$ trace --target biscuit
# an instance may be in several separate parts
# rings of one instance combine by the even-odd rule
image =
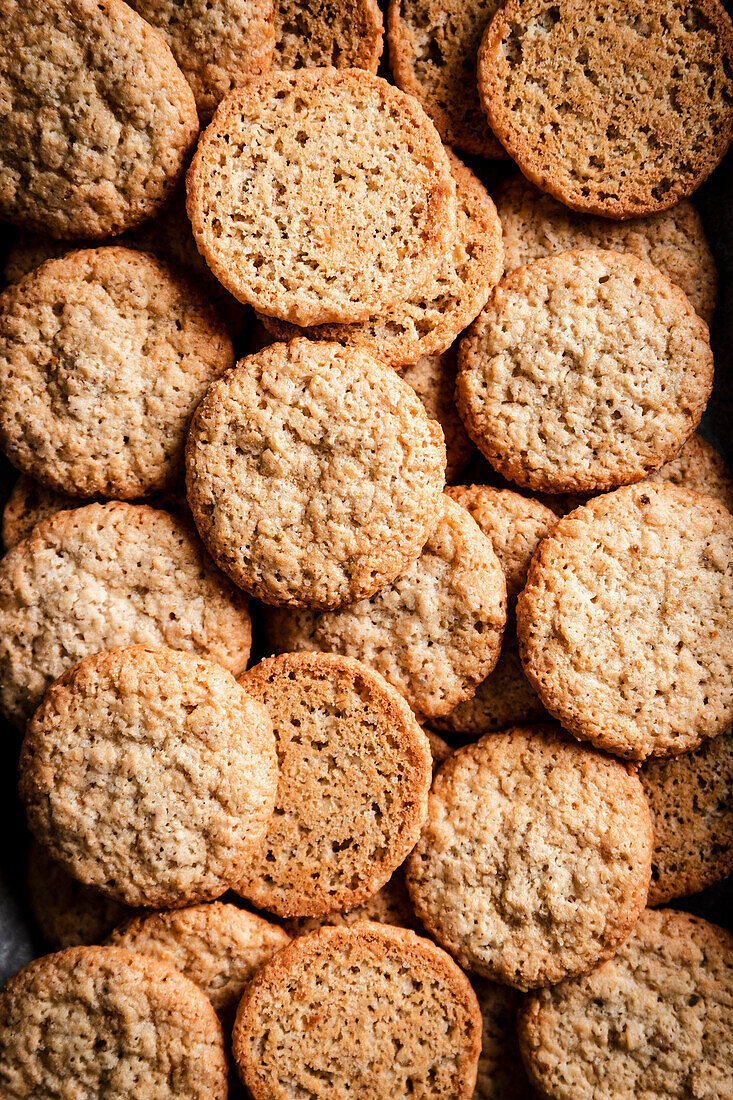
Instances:
[[[425,729],[424,731],[430,745],[431,750],[433,775],[449,756],[453,749],[436,733],[429,729]]]
[[[504,277],[460,347],[457,393],[459,411],[474,442],[500,475],[528,489],[550,492],[598,492],[639,480],[673,458],[697,426],[712,388],[713,362],[707,327],[694,311],[684,294],[655,268],[631,255],[597,250],[580,250],[543,258]]]
[[[240,586],[267,603],[330,609],[368,596],[389,583],[417,558],[437,520],[445,471],[445,449],[440,425],[429,419],[413,388],[362,350],[300,339],[289,344],[276,344],[240,361],[235,369],[211,386],[193,418],[186,454],[188,500],[199,531],[215,561]]]
[[[674,910],[646,911],[616,956],[588,974],[526,997],[519,1014],[519,1042],[531,1081],[543,1097],[562,1100],[683,1100],[693,1097],[728,1100],[733,1094],[730,1071],[733,1054],[733,938],[728,932],[701,919]]]
[[[456,218],[455,186],[446,154],[434,128],[417,103],[385,81],[362,70],[302,69],[252,79],[226,97],[200,141],[187,177],[188,211],[197,245],[215,276],[237,299],[270,316],[302,325],[359,321],[383,313],[409,297],[428,280],[435,266],[452,245]]]
[[[162,37],[121,0],[35,0],[32,4],[11,0],[5,5],[0,50],[0,99],[3,104],[3,126],[0,138],[0,216],[20,226],[58,238],[86,237],[96,239],[117,234],[153,216],[176,186],[198,134],[198,118],[191,90]]]
[[[233,346],[224,324],[190,280],[152,255],[115,246],[77,251],[47,262],[0,295],[0,444],[15,465],[48,487],[77,497],[103,496],[133,499],[172,485],[182,474],[185,441],[191,417],[211,382],[234,364]]]
[[[116,947],[74,947],[34,961],[17,973],[0,993],[0,1089],[5,1100],[27,1100],[31,1097],[120,1100],[151,1098],[169,1100],[185,1096],[190,1100],[227,1100],[227,1068],[222,1030],[212,1006],[202,992],[183,975],[159,962]]]
[[[686,442],[677,456],[651,475],[648,480],[654,482],[665,481],[683,488],[714,497],[720,501],[729,511],[733,511],[733,477],[725,461],[712,445],[695,432]]]
[[[473,977],[472,986],[477,997],[482,1017],[482,1051],[479,1060],[474,1100],[536,1100],[536,1095],[529,1084],[522,1064],[517,1041],[515,1022],[520,996],[513,988]]]
[[[407,886],[419,920],[467,971],[525,990],[585,972],[612,955],[627,938],[646,903],[653,840],[651,819],[640,781],[631,767],[566,738],[558,727],[549,724],[487,735],[474,744],[456,750],[437,774],[431,790],[427,821],[418,843],[407,862]]]
[[[683,200],[669,210],[643,218],[620,222],[595,217],[578,215],[548,195],[538,190],[518,174],[497,190],[494,196],[502,225],[506,272],[510,272],[543,256],[570,250],[597,248],[632,254],[656,267],[685,292],[696,312],[710,325],[717,295],[717,271],[700,216],[690,200]]]
[[[703,740],[723,733],[733,722],[733,517],[717,500],[665,483],[642,483],[596,498],[562,518],[537,551],[517,607],[518,638],[525,673],[547,709],[575,737],[632,760],[681,754],[697,747]]]
[[[671,0],[510,0],[500,8],[485,33],[479,50],[477,70],[479,97],[494,133],[530,181],[576,211],[620,219],[646,215],[669,208],[694,191],[722,159],[733,137],[733,27],[719,0],[694,0],[690,5]]]
[[[498,659],[506,616],[506,587],[503,572],[490,542],[465,510],[444,495],[440,517],[419,558],[394,581],[370,598],[331,612],[317,613],[306,610],[270,612],[265,624],[269,640],[278,651],[331,651],[360,660],[377,671],[405,697],[416,714],[432,719],[449,713],[463,700],[471,697],[479,683],[492,671]]]
[[[0,711],[21,729],[41,700],[49,684],[88,654],[121,645],[142,644],[169,647],[212,658],[237,676],[246,667],[251,641],[251,628],[246,599],[212,566],[194,532],[182,521],[147,506],[112,502],[57,513],[40,523],[0,561]]]
[[[301,935],[325,926],[346,926],[365,920],[386,924],[395,927],[410,928],[419,932],[419,926],[412,907],[405,883],[402,869],[398,868],[383,887],[356,907],[344,912],[332,912],[320,918],[309,917],[293,918],[284,922],[286,930],[293,936]]]
[[[274,724],[280,777],[273,818],[260,853],[236,887],[238,893],[260,908],[267,908],[281,917],[320,916],[359,905],[383,886],[415,845],[425,818],[431,775],[430,745],[404,700],[378,675],[356,661],[344,657],[320,654],[287,654],[266,659],[240,677],[245,690],[265,706]]]
[[[308,67],[360,68],[376,74],[383,49],[384,26],[382,15],[376,0],[275,0],[274,20],[276,39],[273,55],[273,68],[287,70]]]
[[[324,1097],[358,1096],[368,1100],[404,1100],[414,1096],[468,1100],[472,1096],[481,1041],[481,1016],[469,981],[441,949],[410,931],[364,921],[348,928],[324,928],[297,939],[260,970],[243,995],[234,1029],[233,1050],[240,1076],[255,1100],[291,1100],[292,1096]]]
[[[431,355],[421,359],[415,364],[399,371],[402,379],[414,389],[431,418],[438,421],[443,431],[446,449],[446,480],[450,482],[460,475],[475,451],[458,412],[455,400],[455,390],[457,351],[456,346],[439,355]]]
[[[537,721],[547,714],[543,705],[524,674],[513,626],[507,628],[498,662],[493,671],[477,687],[474,696],[457,705],[449,714],[432,720],[434,726],[442,732],[461,737],[477,737],[487,733]]]

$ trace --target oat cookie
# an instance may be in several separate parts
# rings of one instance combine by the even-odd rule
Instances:
[[[58,1100],[73,1096],[75,1100],[146,1100],[174,1100],[184,1095],[191,1100],[227,1100],[227,1066],[222,1031],[213,1008],[202,992],[182,974],[159,962],[115,947],[74,947],[34,961],[17,973],[0,993],[0,1091],[6,1100]]]
[[[670,207],[694,191],[722,159],[733,137],[733,27],[720,0],[649,0],[507,0],[487,28],[478,55],[478,94],[494,132],[529,180],[576,211],[621,219],[650,214]]]
[[[383,80],[362,70],[303,69],[252,79],[226,97],[200,141],[188,176],[188,210],[198,247],[216,277],[235,297],[265,314],[301,325],[358,321],[377,315],[405,300],[427,281],[435,266],[451,246],[455,229],[455,187],[448,159],[434,128],[416,102]]]
[[[310,67],[360,68],[376,74],[383,49],[384,25],[381,11],[376,0],[275,0],[275,21],[276,39],[273,57],[273,68],[286,70]]]
[[[346,926],[365,920],[386,924],[396,927],[404,927],[419,931],[419,923],[416,919],[405,883],[403,869],[399,867],[389,880],[380,890],[352,909],[344,912],[333,912],[319,918],[307,917],[293,918],[284,922],[286,930],[293,936],[301,935],[325,926]]]
[[[412,388],[362,350],[300,339],[289,344],[276,344],[240,361],[236,368],[212,386],[194,416],[187,446],[187,495],[196,524],[214,560],[236,583],[267,603],[329,608],[370,596],[405,570],[418,556],[434,526],[440,506],[445,467],[445,450],[441,429],[428,415]]]
[[[455,399],[455,389],[457,350],[456,345],[445,353],[423,357],[415,364],[400,371],[401,377],[414,389],[431,418],[437,420],[443,431],[446,449],[446,480],[450,482],[460,475],[475,451],[458,412]]]
[[[326,654],[286,654],[263,660],[240,679],[246,691],[266,707],[275,728],[280,775],[275,811],[261,851],[237,886],[237,892],[257,906],[285,917],[322,915],[355,907],[383,887],[417,841],[425,816],[431,776],[430,745],[404,700],[379,675],[350,658]]]
[[[733,476],[725,461],[712,445],[695,432],[687,441],[677,456],[651,475],[648,480],[654,482],[664,481],[717,498],[729,511],[733,511]]]
[[[431,720],[436,728],[442,732],[463,737],[477,737],[490,732],[536,721],[547,714],[543,705],[524,674],[513,627],[509,626],[506,632],[498,661],[493,671],[478,686],[474,696],[457,705],[448,715]]]
[[[233,1050],[241,1078],[255,1100],[288,1100],[295,1095],[317,1099],[350,1095],[368,1100],[400,1099],[414,1097],[468,1100],[472,1096],[481,1041],[481,1020],[476,999],[466,977],[441,949],[410,931],[362,921],[348,928],[324,928],[299,938],[260,970],[245,992],[234,1029]]]
[[[31,534],[0,560],[0,708],[5,717],[22,728],[53,680],[90,653],[122,645],[141,643],[174,648],[210,657],[236,675],[245,669],[251,641],[251,626],[245,598],[214,568],[190,526],[164,512],[141,505],[111,502],[58,513],[36,525]]]
[[[114,236],[152,216],[174,189],[198,134],[198,123],[193,94],[162,37],[121,0],[6,0],[3,11],[3,33],[0,45],[0,99],[3,104],[3,126],[0,138],[0,216],[20,226],[58,238]]]
[[[573,735],[631,760],[677,755],[694,749],[705,739],[723,733],[733,721],[733,517],[717,500],[665,483],[642,483],[596,498],[563,518],[540,546],[530,568],[527,585],[517,604],[518,637],[525,673],[546,707]]]
[[[640,782],[630,767],[566,738],[558,727],[549,724],[488,735],[473,744],[455,751],[437,774],[431,792],[426,826],[407,864],[407,886],[419,920],[470,972],[526,990],[585,972],[613,954],[629,934],[646,903],[652,852],[652,824]]]
[[[646,911],[616,956],[588,974],[526,997],[520,1011],[519,1032],[523,1056],[531,1079],[541,1096],[557,1100],[652,1100],[731,1100],[733,1093],[730,1068],[733,1057],[733,939],[728,932],[701,919],[674,910]]]
[[[581,250],[539,259],[503,278],[460,348],[457,390],[459,410],[475,443],[499,474],[528,489],[550,492],[598,492],[641,479],[674,457],[699,422],[712,388],[713,362],[707,327],[694,311],[684,294],[655,268],[631,255],[599,250]]]
[[[512,988],[474,977],[471,983],[477,997],[482,1017],[482,1050],[479,1062],[474,1100],[536,1100],[536,1095],[529,1084],[521,1060],[516,1037],[516,1016],[521,996]]]

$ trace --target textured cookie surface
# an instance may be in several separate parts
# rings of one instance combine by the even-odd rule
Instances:
[[[725,153],[733,134],[733,28],[719,0],[695,0],[690,5],[671,0],[511,0],[500,9],[485,33],[478,55],[478,92],[492,128],[522,171],[533,183],[575,210],[616,218],[627,218],[666,209],[691,193],[707,177]]]
[[[227,1100],[227,1072],[223,1036],[215,1012],[203,993],[182,975],[162,963],[113,947],[75,947],[34,961],[12,977],[0,995],[0,1087],[7,1100],[22,1100],[43,1096],[45,1100],[96,1100],[103,1095],[106,1100],[172,1100],[183,1095],[194,1100]]]
[[[500,283],[460,347],[457,389],[459,408],[470,435],[496,470],[508,479],[532,490],[596,492],[641,479],[673,457],[697,426],[712,388],[713,363],[707,328],[682,293],[663,274],[632,255],[598,250],[582,250],[540,259],[509,274]]]
[[[717,500],[665,483],[641,483],[598,498],[564,517],[540,546],[517,606],[518,635],[525,672],[546,707],[575,736],[630,759],[681,754],[726,730],[733,720],[733,517]]]
[[[320,654],[287,654],[262,661],[240,679],[246,691],[266,706],[275,730],[280,775],[274,815],[260,853],[237,886],[237,891],[256,905],[284,916],[320,916],[354,907],[380,889],[414,846],[424,820],[431,777],[430,745],[405,702],[381,677],[357,662],[344,657]]]
[[[729,1100],[733,1095],[730,1068],[733,1057],[733,939],[728,932],[705,921],[674,910],[646,911],[619,954],[587,975],[535,993],[523,1003],[519,1023],[520,1042],[531,1079],[543,1096],[556,1100],[666,1100]]]
[[[474,977],[471,983],[477,997],[482,1017],[482,1052],[479,1060],[474,1100],[535,1100],[536,1095],[530,1086],[523,1068],[517,1042],[515,1020],[521,997],[513,988]]]
[[[439,771],[432,786],[426,825],[407,865],[407,885],[419,919],[468,971],[524,989],[545,985],[587,971],[614,952],[628,936],[645,904],[651,867],[652,825],[640,782],[626,765],[565,738],[556,726],[515,727],[512,731],[488,735],[472,745],[456,750]]]
[[[3,34],[0,50],[0,95],[5,123],[0,144],[0,215],[17,224],[58,238],[99,237],[117,234],[153,215],[174,188],[199,130],[193,94],[162,38],[121,0],[37,0],[32,4],[9,0],[4,7]]]
[[[303,934],[325,926],[345,926],[365,920],[418,930],[418,925],[407,890],[402,869],[398,868],[389,880],[380,890],[352,909],[344,912],[333,912],[319,918],[307,917],[295,918],[285,921],[286,930],[294,936]]]
[[[382,15],[376,0],[275,0],[274,20],[276,39],[273,55],[273,68],[286,70],[307,67],[361,68],[376,74],[382,52],[384,27]]]
[[[651,475],[648,480],[655,482],[666,481],[678,486],[717,498],[729,511],[733,511],[733,477],[725,461],[712,445],[695,432],[687,441],[677,456]]]
[[[212,380],[234,365],[233,347],[224,325],[191,281],[150,254],[117,247],[75,251],[60,259],[50,260],[0,295],[0,443],[14,464],[52,489],[82,497],[100,495],[131,499],[170,485],[182,472],[184,446],[190,419]]]
[[[255,1100],[289,1100],[293,1097],[324,1098],[347,1095],[369,1100],[415,1097],[467,1100],[472,1096],[481,1041],[481,1020],[475,996],[466,978],[443,951],[409,931],[363,921],[348,928],[325,928],[300,938],[261,969],[243,996],[234,1031],[233,1049],[240,1075]]]
[[[431,418],[438,421],[443,431],[446,449],[446,481],[450,482],[456,479],[476,452],[458,412],[455,399],[455,389],[457,350],[455,346],[442,354],[423,357],[416,364],[400,370],[401,378],[414,389]]]
[[[253,79],[229,95],[201,139],[188,176],[188,209],[198,246],[218,280],[239,299],[263,313],[302,325],[365,320],[405,300],[427,281],[436,263],[449,249],[455,229],[455,188],[448,159],[433,127],[416,102],[381,79],[362,70],[304,69]]]
[[[236,369],[211,387],[195,414],[187,448],[187,488],[190,505],[200,533],[216,562],[241,586],[268,603],[331,608],[369,595],[388,583],[417,558],[434,525],[440,505],[445,466],[445,449],[440,427],[429,419],[415,392],[392,371],[361,350],[303,340],[274,345],[240,361]]]

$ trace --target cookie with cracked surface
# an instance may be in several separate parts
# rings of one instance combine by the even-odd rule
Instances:
[[[311,67],[360,68],[376,74],[383,49],[384,25],[381,11],[376,0],[281,0],[275,0],[274,20],[276,39],[273,55],[273,68],[285,70]]]
[[[226,97],[200,141],[187,177],[188,211],[197,245],[215,276],[237,299],[270,316],[305,326],[331,322],[357,322],[387,311],[419,290],[452,244],[456,219],[455,187],[449,161],[433,125],[416,102],[380,78],[359,69],[303,69],[251,79]]]
[[[620,219],[646,215],[668,208],[692,193],[719,163],[733,138],[733,26],[720,0],[649,0],[506,0],[484,33],[477,64],[479,97],[493,131],[526,176],[537,186],[576,211]]]
[[[472,1096],[481,1041],[481,1017],[474,994],[466,977],[442,950],[412,932],[366,921],[344,928],[324,928],[299,938],[261,969],[244,993],[234,1029],[233,1052],[243,1082],[255,1100],[289,1100],[296,1095],[323,1098],[348,1094],[371,1100],[413,1097],[467,1100]]]
[[[650,877],[653,835],[649,811],[639,779],[631,767],[565,737],[559,727],[549,724],[487,735],[475,743],[455,751],[439,771],[432,785],[427,820],[419,841],[407,862],[407,885],[418,918],[465,969],[526,991],[587,971],[613,954],[628,937],[645,905]]]
[[[40,702],[48,686],[74,664],[98,650],[139,643],[188,651],[215,660],[237,676],[246,667],[251,641],[251,627],[246,598],[215,569],[189,525],[167,513],[142,505],[113,502],[58,512],[35,526],[30,535],[0,559],[0,708],[7,719],[22,728]]]
[[[647,910],[617,955],[587,975],[532,994],[521,1006],[518,1023],[520,1045],[530,1079],[543,1097],[560,1100],[685,1100],[693,1096],[713,1100],[731,1100],[733,1089],[730,1075],[733,1047],[733,938],[728,932],[701,919],[673,910]]]
[[[429,418],[414,390],[393,371],[360,350],[300,339],[287,344],[275,344],[241,360],[235,369],[212,385],[193,418],[186,451],[188,501],[199,531],[215,561],[236,583],[266,603],[331,609],[371,595],[398,576],[417,558],[434,525],[440,508],[445,468],[445,447],[440,426]]]
[[[631,760],[678,755],[725,731],[733,721],[733,517],[717,500],[665,483],[644,483],[598,497],[562,518],[540,546],[517,604],[518,638],[525,673],[547,709],[573,736]]]
[[[498,473],[525,488],[542,492],[599,492],[642,479],[674,457],[698,425],[712,388],[713,362],[708,330],[680,289],[649,264],[631,255],[599,250],[579,250],[540,259],[504,277],[460,347],[457,386],[458,407],[471,437]]]
[[[71,1095],[80,1100],[128,1100],[132,1097],[171,1100],[184,1094],[192,1100],[227,1100],[227,1069],[223,1033],[213,1008],[203,993],[183,975],[160,962],[115,947],[72,947],[32,962],[12,977],[0,994],[0,1087],[6,1100],[29,1100],[33,1097],[55,1100]]]
[[[516,1036],[516,1017],[521,995],[510,987],[490,982],[478,977],[473,977],[471,983],[478,1000],[482,1018],[482,1051],[479,1060],[474,1100],[536,1100],[536,1095],[529,1084],[522,1064]]]
[[[285,921],[285,928],[293,936],[301,935],[325,926],[346,926],[365,920],[389,925],[395,927],[404,927],[419,931],[419,923],[415,916],[406,887],[402,868],[398,868],[384,886],[370,897],[352,909],[344,912],[333,912],[319,918],[309,917],[293,918]]]
[[[198,135],[198,121],[193,94],[162,37],[121,0],[37,0],[32,4],[9,0],[4,9],[4,32],[0,49],[0,98],[4,105],[4,123],[0,146],[0,216],[20,226],[58,238],[114,236],[154,215],[173,191]]]
[[[233,345],[224,324],[190,280],[149,253],[113,246],[75,251],[45,263],[0,295],[0,444],[15,466],[53,490],[79,497],[101,496],[133,499],[171,486],[182,474],[185,442],[191,417],[212,381],[234,365]]]
[[[282,917],[318,916],[355,907],[383,887],[417,841],[425,817],[432,763],[429,742],[402,697],[381,677],[358,662],[342,656],[318,653],[293,653],[265,659],[239,678],[245,690],[265,706],[272,720],[276,738],[280,775],[274,814],[260,853],[236,887],[237,892],[258,907],[268,909]]]

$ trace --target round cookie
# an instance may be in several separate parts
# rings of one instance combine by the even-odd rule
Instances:
[[[301,325],[359,321],[384,312],[410,296],[425,283],[453,240],[456,214],[455,189],[448,158],[433,127],[417,103],[385,81],[362,70],[302,69],[252,79],[225,98],[213,123],[202,136],[187,177],[188,211],[197,245],[215,276],[234,296],[262,313]]]
[[[632,255],[596,250],[580,250],[540,259],[505,276],[460,347],[457,395],[459,411],[474,442],[501,475],[530,490],[552,492],[598,492],[641,479],[673,457],[696,428],[712,389],[713,361],[707,326],[695,313],[684,294],[659,271]]]
[[[477,997],[482,1017],[482,1051],[479,1060],[474,1100],[536,1100],[536,1095],[529,1084],[521,1061],[516,1034],[516,1016],[521,997],[513,988],[473,977],[472,986]]]
[[[690,200],[683,200],[670,209],[647,217],[623,222],[576,214],[550,196],[537,190],[519,173],[494,193],[502,225],[506,272],[510,272],[543,256],[571,250],[597,248],[632,254],[656,267],[685,292],[696,312],[710,325],[717,295],[717,271],[700,216]]]
[[[478,94],[493,131],[528,179],[576,211],[620,219],[649,214],[668,208],[693,192],[720,162],[733,137],[733,27],[719,0],[649,0],[507,0],[486,30],[477,57]]]
[[[519,1014],[519,1040],[528,1075],[542,1097],[558,1100],[685,1100],[692,1096],[720,1100],[731,1096],[730,1067],[733,1056],[733,937],[723,929],[683,912],[647,910],[616,956],[588,974],[526,997]]]
[[[33,4],[13,2],[5,10],[0,56],[0,99],[4,106],[4,123],[0,140],[0,216],[18,225],[57,238],[100,238],[120,233],[152,216],[174,189],[199,132],[194,96],[163,38],[121,0],[37,0]]]
[[[47,687],[68,668],[95,651],[136,643],[169,647],[210,657],[236,675],[246,668],[251,641],[251,628],[246,599],[214,568],[190,526],[166,513],[143,505],[110,502],[58,513],[36,525],[31,534],[0,559],[0,711],[21,729],[40,701]]]
[[[5,1100],[29,1100],[30,1096],[54,1100],[73,1096],[77,1100],[127,1100],[154,1096],[158,1100],[173,1100],[184,1095],[190,1100],[227,1100],[227,1065],[222,1031],[213,1008],[203,993],[183,975],[159,962],[115,947],[74,947],[34,961],[17,973],[0,993],[0,1089]]]
[[[444,479],[445,450],[441,429],[428,415],[412,388],[362,350],[300,339],[289,344],[276,344],[240,361],[235,369],[212,385],[193,418],[186,453],[188,500],[199,531],[215,561],[239,585],[267,603],[330,609],[371,595],[394,579],[418,556],[436,522]]]
[[[181,475],[186,435],[191,417],[211,382],[234,364],[233,346],[224,325],[191,281],[152,255],[115,246],[76,251],[45,263],[0,295],[0,444],[16,466],[50,488],[79,497],[100,495],[130,499],[170,486]]]
[[[428,356],[400,371],[402,379],[414,389],[431,418],[438,421],[443,431],[446,449],[446,481],[451,482],[463,471],[475,450],[458,413],[455,400],[455,389],[457,350],[455,346],[443,354]]]
[[[524,674],[513,627],[507,629],[498,661],[493,671],[477,686],[475,695],[459,704],[448,715],[431,720],[439,731],[462,737],[477,737],[487,733],[537,721],[547,714],[543,705]]]
[[[466,977],[441,949],[410,931],[362,921],[348,928],[324,928],[297,939],[260,970],[243,995],[234,1029],[233,1050],[240,1076],[255,1100],[289,1100],[293,1095],[383,1097],[402,1100],[415,1096],[467,1100],[472,1096],[481,1042],[481,1019],[476,999]]]
[[[402,869],[398,868],[386,884],[373,895],[352,909],[345,912],[333,912],[319,918],[307,917],[293,918],[284,922],[286,930],[293,936],[301,935],[325,926],[348,926],[359,921],[367,920],[397,927],[410,928],[417,931],[418,925],[407,890]],[[429,732],[425,731],[429,739]]]
[[[376,670],[404,696],[416,713],[430,719],[450,713],[457,704],[474,693],[478,684],[492,671],[498,659],[506,616],[506,585],[501,567],[489,541],[465,510],[444,495],[439,519],[421,554],[397,579],[370,598],[328,613],[284,610],[270,613],[265,625],[270,641],[278,651],[326,650],[360,660]]]
[[[730,511],[733,511],[733,477],[725,461],[712,445],[695,432],[686,442],[676,457],[649,476],[648,480],[654,482],[667,482],[700,493],[715,497]]]
[[[280,776],[274,814],[260,853],[236,886],[237,892],[257,906],[284,917],[307,916],[321,917],[336,910],[349,910],[382,888],[416,843],[425,817],[431,774],[430,745],[404,700],[381,677],[356,661],[344,657],[320,654],[287,654],[263,660],[240,679],[244,689],[266,707],[275,729]]]
[[[382,14],[376,0],[275,0],[274,22],[276,38],[272,62],[273,69],[288,70],[309,67],[361,68],[376,74],[382,53],[384,30]]]
[[[681,754],[695,748],[705,739],[723,733],[733,722],[733,517],[717,500],[665,483],[641,483],[594,499],[562,518],[541,545],[530,567],[527,585],[517,603],[517,622],[521,657],[527,677],[546,707],[574,736],[632,760]]]
[[[613,954],[629,935],[645,905],[650,875],[653,835],[649,812],[640,782],[631,767],[563,737],[556,726],[519,727],[490,735],[454,752],[435,777],[429,801],[428,818],[418,843],[407,862],[407,885],[418,918],[467,971],[526,990],[587,971]]]

